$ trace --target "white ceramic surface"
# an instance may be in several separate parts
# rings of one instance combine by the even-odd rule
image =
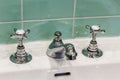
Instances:
[[[93,59],[86,57],[81,53],[82,49],[88,46],[90,41],[90,39],[88,38],[83,38],[67,40],[63,40],[64,43],[68,43],[68,42],[73,44],[78,54],[78,56],[76,60],[72,61],[63,60],[61,61],[57,61],[47,56],[46,53],[47,48],[51,42],[52,41],[41,41],[31,42],[25,43],[26,51],[30,53],[31,54],[33,58],[32,61],[26,64],[16,64],[12,63],[9,59],[10,55],[14,53],[16,50],[16,48],[17,44],[5,44],[0,45],[0,80],[120,80],[120,75],[119,77],[120,71],[120,37],[114,37],[110,38],[99,38],[97,39],[98,43],[98,47],[103,51],[103,56],[99,58]],[[54,77],[55,72],[56,73],[60,73],[63,72],[69,72],[72,74],[69,76]]]

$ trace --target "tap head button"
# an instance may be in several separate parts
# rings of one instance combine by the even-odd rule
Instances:
[[[62,33],[59,31],[57,31],[53,34],[56,36],[62,36]]]
[[[17,29],[16,34],[20,35],[19,34],[21,35],[25,33],[26,32],[22,29],[18,30]]]
[[[94,30],[99,30],[100,28],[100,26],[96,25],[91,26],[91,29]]]

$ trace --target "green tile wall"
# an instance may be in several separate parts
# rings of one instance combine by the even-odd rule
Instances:
[[[12,34],[14,34],[13,28],[19,28],[21,25],[18,23],[8,23],[4,24],[0,24],[0,43],[2,43],[3,45],[3,43],[7,44],[15,42],[17,42],[17,40],[11,39],[10,36]]]
[[[119,26],[120,24],[120,18],[99,18],[95,19],[97,18],[93,19],[95,18],[92,18],[88,19],[80,19],[76,20],[76,21],[75,25],[76,23],[75,28],[75,37],[81,37],[79,36],[84,37],[91,36],[90,32],[91,31],[87,29],[86,30],[85,25],[96,25],[94,24],[99,25],[101,26],[101,29],[105,29],[107,31],[103,34],[98,34],[98,36],[109,36],[110,37],[115,36],[119,36],[120,34],[120,30],[119,32],[120,28]]]
[[[20,16],[21,18],[20,13],[20,0],[0,0],[0,20],[1,22],[6,21],[17,21],[21,19]]]
[[[80,37],[86,37],[90,36],[89,30],[85,29],[85,25],[100,25],[102,29],[106,29],[106,33],[104,34],[100,34],[97,36],[104,37],[108,37],[119,36],[120,34],[120,9],[120,0],[0,0],[0,43],[6,44],[11,43],[17,42],[17,40],[14,40],[10,38],[10,34],[14,33],[13,28],[16,28],[21,29],[21,1],[23,1],[23,20],[24,24],[23,29],[30,29],[31,31],[32,32],[28,35],[28,39],[25,41],[32,41],[45,40],[49,40],[53,39],[54,35],[53,35],[55,31],[61,31],[63,35],[62,36],[63,39],[77,38]]]
[[[120,0],[77,0],[76,12],[76,16],[79,17],[94,16],[106,16],[119,15],[120,13]]]
[[[29,36],[29,40],[27,41],[39,40],[43,40],[50,39],[51,40],[54,36],[54,32],[57,31],[61,31],[62,33],[62,38],[67,39],[68,38],[72,38],[72,34],[71,36],[72,32],[72,20],[63,20],[61,21],[50,21],[36,22],[28,22],[24,24],[25,29],[30,29],[31,31],[30,35]]]
[[[74,0],[24,0],[24,19],[27,20],[34,20],[39,19],[54,18],[63,18],[70,17],[70,19],[73,15],[73,8],[74,4],[73,6]]]

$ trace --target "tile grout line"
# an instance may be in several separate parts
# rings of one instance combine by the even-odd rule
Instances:
[[[97,18],[95,19],[100,18],[113,18],[120,17],[120,15],[115,15],[111,16],[97,16],[85,17],[77,17],[74,19],[94,19]]]
[[[73,19],[72,32],[72,37],[74,37],[75,29],[74,30],[75,26],[75,22],[76,10],[76,1],[78,0],[74,0],[74,4],[73,15]]]
[[[73,20],[73,18],[56,18],[54,19],[46,19],[32,20],[23,20],[23,22],[34,22],[47,21],[51,21],[64,20]],[[120,15],[115,15],[113,16],[100,16],[86,17],[74,17],[74,20],[79,19],[94,19],[97,18],[95,19],[100,18],[111,18],[120,17]],[[4,24],[13,23],[21,23],[21,21],[9,21],[7,22],[0,22],[0,24]]]
[[[10,21],[8,22],[0,22],[0,24],[4,24],[15,23],[21,23],[21,21]]]
[[[24,26],[23,23],[24,23],[23,20],[23,0],[21,0],[21,28],[22,30]]]
[[[34,22],[47,21],[52,21],[65,20],[72,20],[74,18],[56,18],[54,19],[45,19],[33,20],[23,20],[23,22]],[[0,24],[15,23],[21,23],[21,21],[10,21],[6,22],[0,22]]]
[[[33,22],[46,21],[51,21],[64,20],[72,20],[74,18],[52,18],[54,19],[50,18],[52,19],[45,19],[33,20],[24,20],[24,22]]]

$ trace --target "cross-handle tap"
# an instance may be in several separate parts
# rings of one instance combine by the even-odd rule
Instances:
[[[30,30],[28,28],[27,30],[19,29],[17,30],[15,27],[14,30],[15,34],[9,35],[12,37],[10,38],[16,39],[14,38],[21,39],[27,38],[27,34],[31,33],[30,32]]]
[[[21,64],[30,62],[32,60],[32,56],[28,53],[25,51],[25,48],[23,44],[23,40],[27,38],[27,34],[31,32],[30,31],[28,28],[27,30],[19,29],[17,30],[15,27],[14,29],[15,33],[11,35],[11,38],[16,39],[20,40],[19,41],[19,43],[17,47],[17,51],[13,54],[10,56],[10,60],[15,63],[17,64]]]
[[[96,34],[99,33],[104,33],[105,31],[106,30],[102,30],[101,31],[100,26],[96,25],[90,26],[88,25],[84,26],[88,29],[90,29],[90,33],[92,34],[92,41],[96,41]]]
[[[27,38],[27,34],[31,33],[30,32],[30,30],[28,28],[27,30],[19,29],[17,30],[15,27],[14,30],[15,34],[10,35],[10,37],[14,39],[18,39],[19,41],[19,45],[22,46],[23,44],[23,40]]]
[[[83,55],[84,55],[91,58],[97,58],[102,56],[103,54],[103,52],[98,48],[96,38],[96,34],[99,33],[104,33],[105,31],[106,30],[102,30],[101,31],[100,26],[96,25],[91,26],[87,25],[86,28],[90,30],[90,32],[92,35],[92,41],[91,39],[90,43],[88,47],[83,49],[82,51]]]

